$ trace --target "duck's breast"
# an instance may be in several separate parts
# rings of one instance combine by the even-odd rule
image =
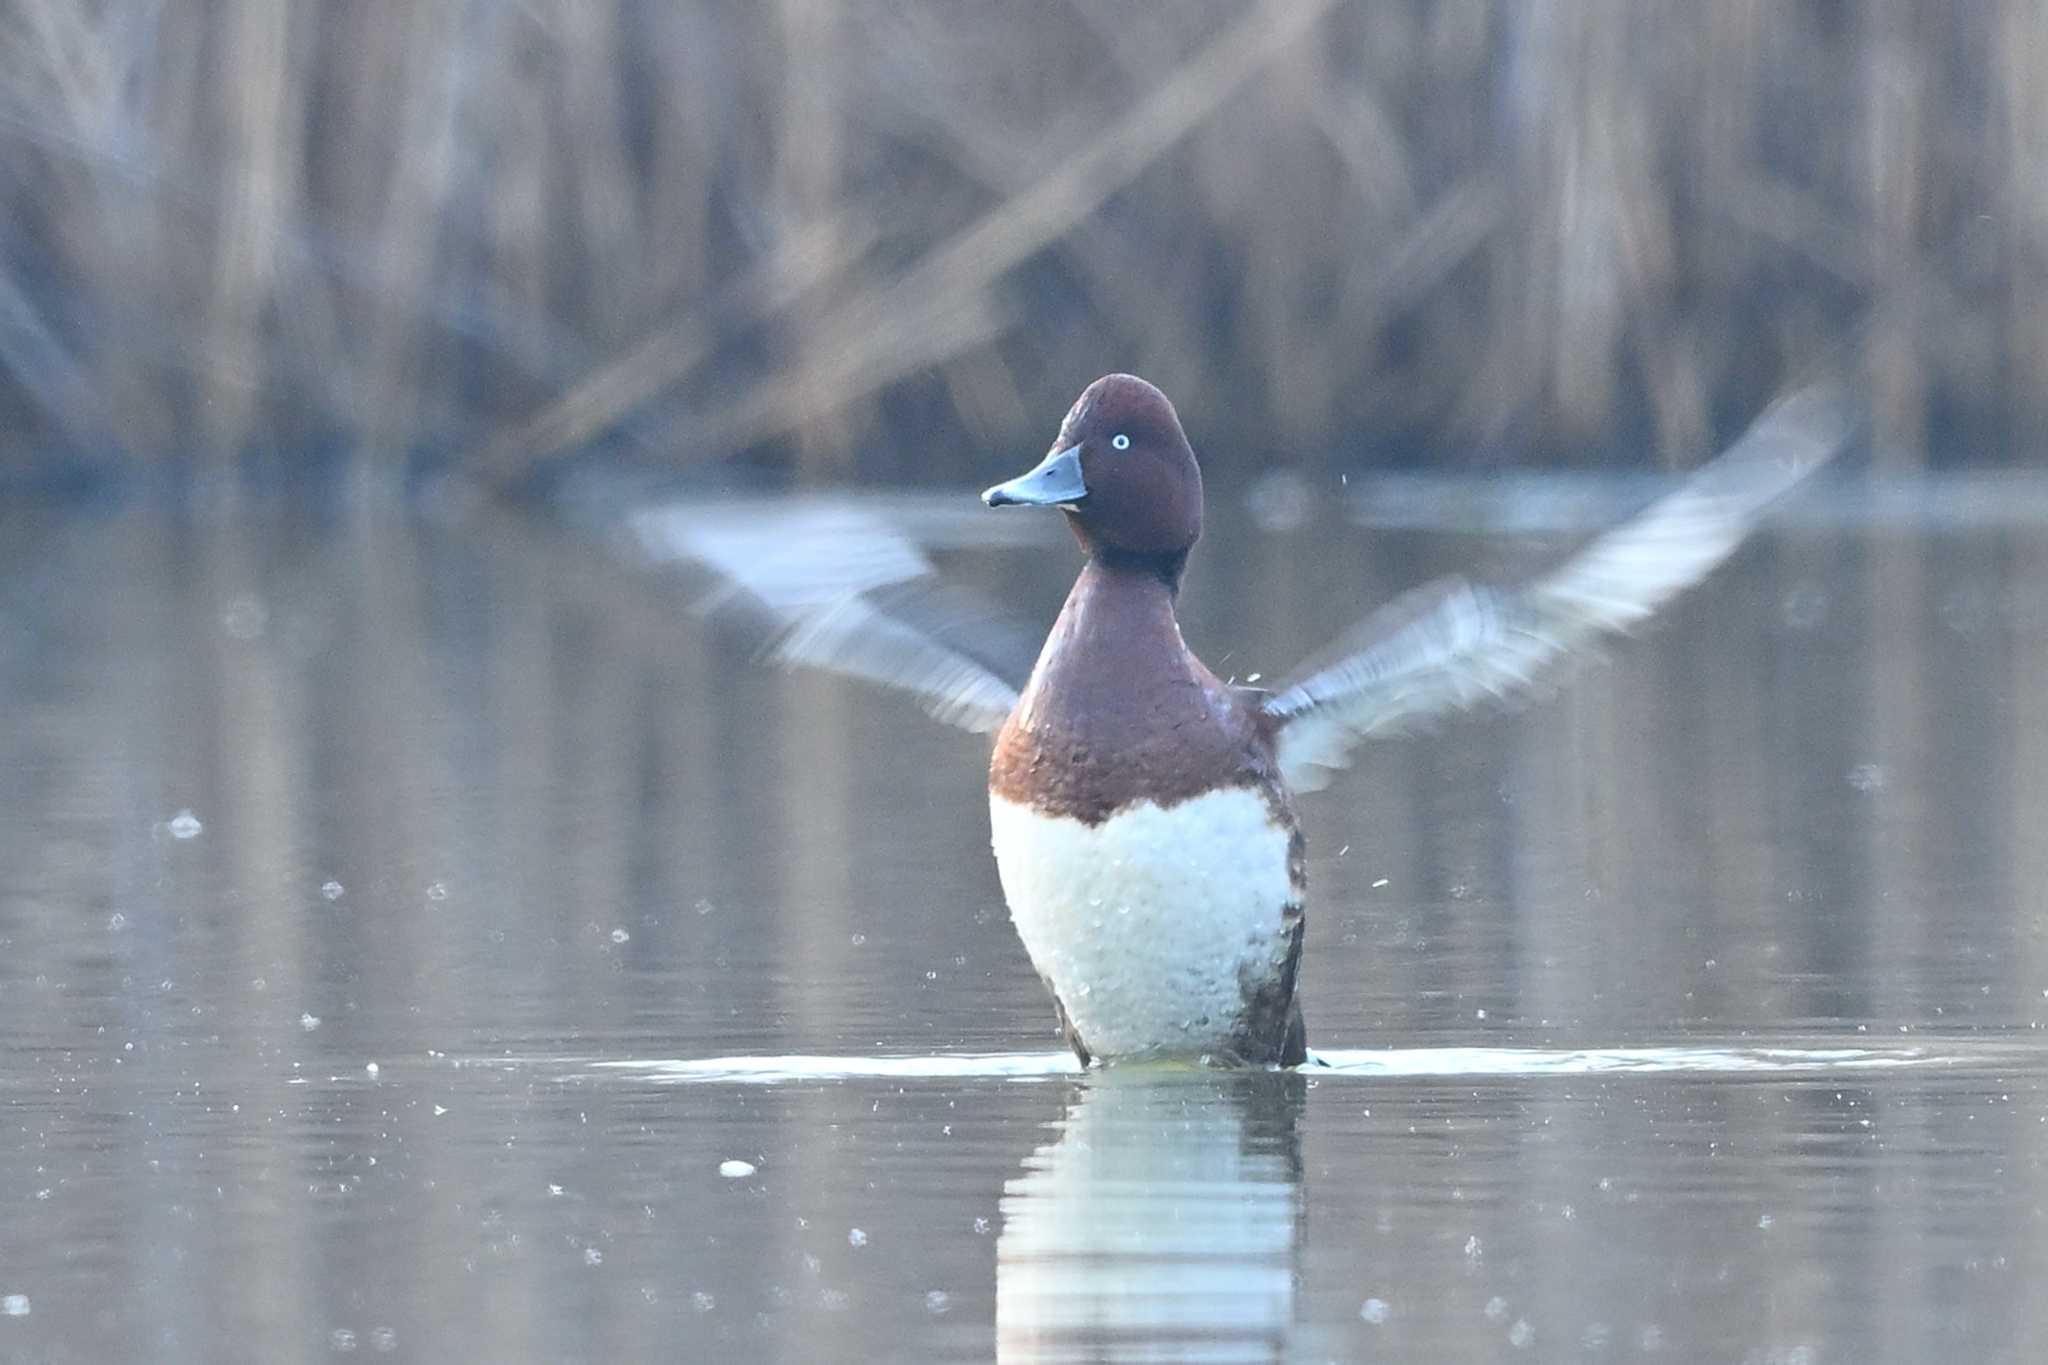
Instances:
[[[1097,1056],[1205,1050],[1227,1046],[1255,991],[1284,969],[1299,908],[1297,842],[1290,811],[1258,784],[1221,787],[1162,807],[1149,799],[1131,802],[1093,824],[991,793],[992,834],[1001,881],[1019,936],[1079,1035]]]

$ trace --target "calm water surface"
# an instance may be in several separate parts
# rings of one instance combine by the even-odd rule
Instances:
[[[1310,1040],[1334,1065],[1294,1076],[1132,1068],[1080,1077],[1052,1049],[1049,1006],[1008,928],[987,846],[980,743],[852,683],[760,673],[688,614],[691,591],[635,574],[582,540],[517,525],[269,515],[212,523],[136,509],[0,520],[0,1361],[963,1359],[2037,1361],[2048,1341],[2048,688],[2048,528],[1791,527],[1764,537],[1660,625],[1541,705],[1387,743],[1304,809],[1311,842]],[[1226,673],[1277,672],[1375,599],[1449,567],[1513,571],[1563,541],[1411,532],[1373,536],[1330,515],[1283,535],[1226,517],[1204,544],[1186,601],[1189,637]],[[1053,548],[955,554],[950,567],[1047,620],[1073,563]]]

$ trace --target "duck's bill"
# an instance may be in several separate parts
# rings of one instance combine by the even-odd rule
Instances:
[[[1023,475],[985,490],[981,499],[990,507],[1015,505],[1032,506],[1071,506],[1087,496],[1088,491],[1082,474],[1080,445],[1052,452],[1035,468]]]

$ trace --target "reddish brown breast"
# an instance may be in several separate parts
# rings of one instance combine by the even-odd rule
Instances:
[[[1174,617],[1172,588],[1155,574],[1091,560],[1077,580],[1017,706],[998,737],[990,772],[990,791],[1008,800],[1095,825],[1133,801],[1150,800],[1163,808],[1215,789],[1238,786],[1268,787],[1283,804],[1270,735],[1250,694],[1220,681],[1186,649]]]

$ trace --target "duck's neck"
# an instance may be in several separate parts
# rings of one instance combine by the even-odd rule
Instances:
[[[1139,563],[1098,553],[1088,559],[1049,635],[1027,690],[1026,712],[1037,722],[1051,722],[1063,728],[1092,729],[1094,719],[1115,720],[1135,708],[1153,708],[1185,687],[1201,692],[1192,658],[1187,654],[1174,609],[1176,583],[1150,562]]]
[[[1150,577],[1164,583],[1170,597],[1177,594],[1189,555],[1186,549],[1164,553],[1141,553],[1103,546],[1090,549],[1088,568],[1099,568],[1104,571]]]
[[[1135,551],[1107,544],[1099,539],[1094,528],[1070,507],[1063,510],[1069,528],[1088,559],[1088,566],[1152,576],[1164,582],[1171,593],[1177,593],[1192,543],[1177,550],[1154,552]]]

